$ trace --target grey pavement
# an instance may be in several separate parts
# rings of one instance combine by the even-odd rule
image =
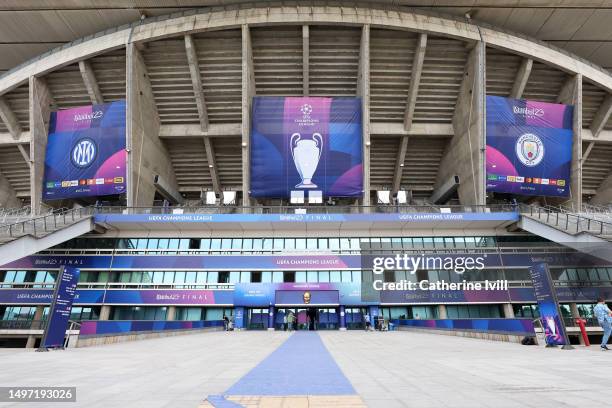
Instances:
[[[372,407],[496,407],[584,407],[609,406],[612,396],[609,377],[612,364],[612,352],[600,352],[597,345],[590,350],[582,348],[571,351],[422,333],[349,331],[345,332],[319,332],[324,344],[365,403]],[[215,332],[140,341],[104,346],[39,353],[22,350],[0,349],[0,386],[76,386],[78,403],[30,403],[0,404],[0,407],[196,407],[208,395],[221,394],[280,346],[289,336],[288,332]],[[300,381],[300,367],[295,367],[295,381]]]

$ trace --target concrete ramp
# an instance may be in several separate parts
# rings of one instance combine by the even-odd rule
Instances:
[[[556,226],[537,216],[533,216],[526,214],[522,214],[517,226],[526,231],[549,240],[566,246],[581,252],[601,259],[612,264],[612,243],[609,241],[588,231],[582,231],[575,233],[569,232],[560,226]]]
[[[38,238],[32,235],[25,235],[3,244],[0,247],[0,263],[4,265],[27,256],[31,255],[49,248],[92,231],[96,228],[92,217],[88,217],[52,232]]]

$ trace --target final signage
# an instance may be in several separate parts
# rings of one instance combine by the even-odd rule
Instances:
[[[250,175],[251,197],[274,197],[279,198],[302,197],[307,201],[312,198],[352,196],[361,196],[363,188],[361,102],[360,98],[288,97],[255,97],[253,101],[253,112],[251,136],[251,168]]]
[[[546,344],[550,346],[561,345],[570,345],[566,332],[565,326],[559,309],[557,300],[549,270],[547,264],[543,263],[539,263],[530,268],[530,273],[534,288],[535,295],[546,340]]]
[[[42,197],[46,200],[119,194],[126,192],[126,101],[117,101],[112,103],[79,107],[51,113],[45,163],[45,171]]]
[[[65,333],[68,327],[68,323],[70,318],[73,302],[80,273],[80,270],[72,267],[62,266],[58,274],[55,290],[48,321],[41,343],[41,348],[58,348],[63,347],[64,343]]]
[[[528,195],[559,196],[564,197],[569,195],[569,191],[573,137],[572,123],[574,107],[567,105],[521,100],[492,96],[487,96],[486,118],[487,136],[486,159],[487,191]]]

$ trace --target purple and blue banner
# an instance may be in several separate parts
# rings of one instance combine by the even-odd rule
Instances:
[[[64,346],[64,340],[70,317],[80,272],[77,268],[63,266],[59,272],[53,296],[49,318],[45,328],[41,344],[41,348],[58,348]]]
[[[126,101],[116,101],[111,103],[79,107],[51,113],[45,161],[45,171],[43,187],[43,196],[45,200],[120,194],[126,192]]]
[[[235,306],[266,307],[277,304],[292,305],[323,304],[328,305],[335,304],[356,306],[377,303],[378,299],[366,302],[362,299],[360,283],[350,283],[236,283],[234,291],[234,302]]]
[[[139,332],[154,332],[176,330],[185,330],[216,327],[223,328],[224,325],[222,320],[209,320],[207,321],[83,321],[80,328],[79,336],[84,337],[102,335],[118,335]]]
[[[250,154],[251,167],[250,175],[251,197],[266,197],[289,198],[294,191],[308,199],[313,193],[322,197],[357,197],[363,195],[362,135],[361,99],[344,97],[333,98],[323,97],[254,97],[253,104]]]
[[[486,165],[487,191],[525,195],[555,196],[566,197],[569,193],[573,138],[573,106],[567,105],[505,98],[496,96],[487,96],[486,117]]]
[[[494,333],[507,334],[522,336],[535,336],[534,326],[532,320],[528,319],[510,319],[500,318],[498,319],[442,319],[438,320],[428,319],[397,319],[390,321],[400,327],[411,327],[438,330],[465,331],[470,331]]]
[[[539,263],[530,268],[530,275],[532,280],[536,301],[537,301],[542,325],[547,345],[568,345],[570,344],[568,339],[564,322],[558,305],[558,301],[553,284],[548,265],[544,263]]]

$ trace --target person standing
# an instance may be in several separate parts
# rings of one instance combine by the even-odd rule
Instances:
[[[370,316],[367,312],[364,316],[364,320],[365,328],[366,331],[369,331],[371,326]]]
[[[223,317],[224,325],[224,329],[225,331],[229,331],[229,319],[224,313]]]
[[[283,317],[283,327],[284,331],[287,331],[288,327],[288,315],[286,312]]]
[[[603,352],[609,350],[607,343],[609,339],[612,332],[612,311],[608,307],[603,297],[599,297],[597,300],[597,305],[594,307],[593,312],[597,319],[599,324],[605,332],[602,337],[601,348]]]

